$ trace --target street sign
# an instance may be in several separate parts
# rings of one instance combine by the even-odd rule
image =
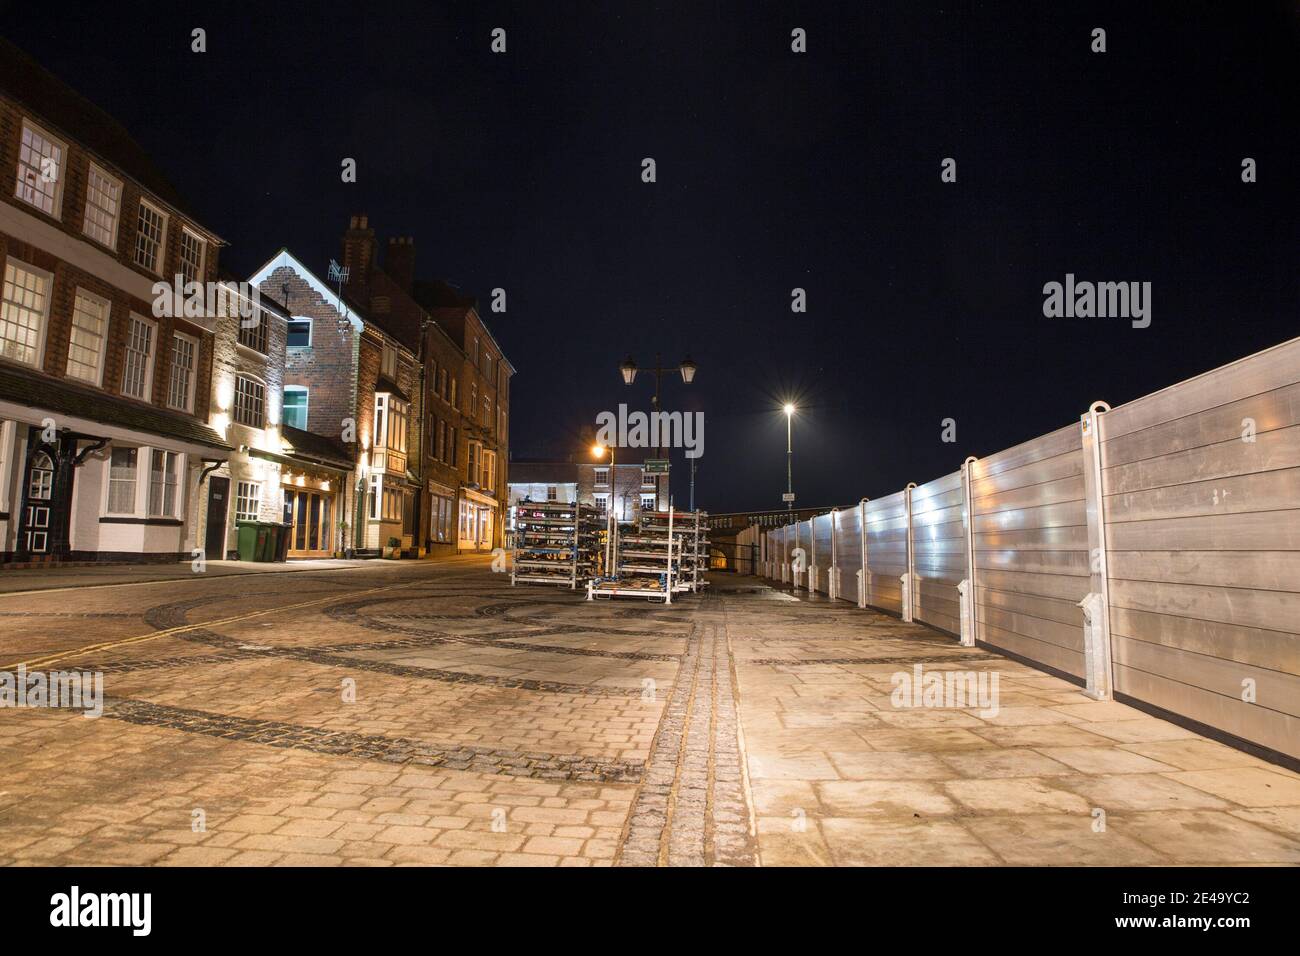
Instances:
[[[793,502],[795,499],[795,494],[790,492],[786,492],[788,493],[783,493],[782,498],[783,502]]]
[[[648,474],[669,474],[670,463],[668,459],[646,459],[643,464],[643,470]]]

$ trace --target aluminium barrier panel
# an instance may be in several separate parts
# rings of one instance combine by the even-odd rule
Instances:
[[[859,506],[836,510],[833,534],[838,578],[836,585],[836,597],[857,604],[859,573],[862,568],[861,523],[861,510]]]
[[[867,604],[897,614],[902,614],[901,577],[908,573],[908,538],[906,492],[900,491],[885,497],[866,502],[867,574]]]
[[[1105,517],[1114,691],[1179,714],[1251,742],[1300,759],[1300,339],[1293,340],[1100,414],[1103,513]]]
[[[797,547],[802,549],[802,570],[796,574],[795,584],[796,588],[809,589],[810,577],[808,570],[813,561],[812,525],[811,520],[798,521],[794,526]]]
[[[981,641],[1078,677],[1084,677],[1083,612],[1078,603],[1090,592],[1090,562],[1084,490],[1081,425],[1075,424],[970,463],[975,582],[976,637]]]
[[[813,584],[816,591],[823,594],[829,594],[829,583],[833,562],[832,527],[832,513],[827,513],[811,518],[813,548],[812,555],[815,559],[816,575]]]
[[[963,487],[960,470],[912,489],[912,527],[914,583],[911,592],[913,619],[960,637],[960,607],[957,586],[967,576],[966,559],[966,529]]]

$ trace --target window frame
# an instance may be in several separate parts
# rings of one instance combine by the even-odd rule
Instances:
[[[171,357],[169,371],[167,407],[190,414],[194,414],[197,382],[199,372],[201,343],[198,337],[173,329],[173,335]],[[186,342],[191,346],[192,364],[189,370],[189,376],[184,405],[178,405],[173,402],[173,396],[177,366],[176,357],[176,344],[178,340]]]
[[[147,518],[183,519],[184,513],[183,483],[180,473],[184,466],[184,454],[157,447],[148,447],[149,463],[148,482],[146,489],[145,514]],[[161,498],[162,508],[156,513],[153,508],[154,478],[154,455],[163,455],[164,466]],[[166,479],[169,475],[174,479],[169,486],[174,488],[173,506],[170,510],[166,509],[166,498],[169,485]]]
[[[186,225],[182,224],[178,256],[178,271],[182,278],[183,282],[192,282],[204,283],[206,279],[206,264],[207,240],[198,232]],[[198,248],[198,261],[196,265],[196,274],[192,277],[185,275],[186,259],[186,238],[196,241]]]
[[[287,322],[285,342],[286,350],[298,350],[311,348],[314,338],[314,321],[311,317],[295,316],[291,316]],[[304,323],[307,325],[307,343],[304,345],[297,345],[291,344],[289,340],[293,332],[293,325]]]
[[[160,205],[152,202],[142,196],[139,201],[139,208],[137,212],[136,235],[136,245],[132,260],[135,265],[160,277],[164,275],[166,267],[166,246],[170,216]],[[157,256],[155,264],[151,266],[142,263],[139,258],[140,252],[141,216],[145,208],[150,209],[159,216],[161,225],[157,248]]]
[[[260,520],[260,513],[262,486],[262,482],[256,480],[240,479],[235,482],[236,490],[234,505],[234,521],[254,521]],[[254,504],[254,510],[250,513],[240,511],[241,505],[250,501]],[[251,496],[243,493],[246,487],[255,490]]]
[[[20,122],[18,148],[16,159],[16,176],[14,198],[31,208],[58,221],[63,222],[62,210],[64,195],[64,187],[68,163],[68,146],[66,142],[50,133],[42,126],[29,117],[23,116]],[[17,179],[24,167],[31,169],[22,158],[24,130],[29,128],[51,145],[58,147],[60,156],[58,167],[58,174],[55,179],[55,190],[51,200],[53,211],[47,211],[38,204],[31,202],[22,195],[22,187],[26,183]],[[43,171],[38,171],[43,179]],[[41,196],[47,195],[42,191]]]
[[[85,204],[83,208],[83,221],[82,234],[93,241],[116,252],[119,238],[124,194],[124,182],[111,174],[98,163],[90,160],[88,168]],[[113,218],[111,239],[107,243],[90,231],[92,223],[88,213],[92,207],[103,211],[103,207],[92,203],[92,194],[95,190],[92,184],[95,175],[115,185],[117,189],[116,208]]]
[[[101,516],[118,517],[136,517],[140,515],[140,482],[139,465],[141,452],[149,449],[136,446],[114,443],[110,446],[109,455],[105,466],[104,497],[101,510]],[[119,450],[135,452],[135,459],[132,466],[133,474],[131,481],[131,511],[116,511],[111,508],[114,483],[123,479],[113,479],[113,453]]]
[[[102,387],[111,322],[112,300],[77,285],[74,289],[72,314],[70,314],[68,348],[64,373],[65,377]],[[103,327],[99,335],[98,359],[95,377],[91,379],[72,373],[71,368],[73,363],[72,348],[79,347],[73,340],[73,333],[78,331],[77,318],[79,312],[77,302],[84,297],[104,307]],[[80,366],[85,363],[77,362]]]
[[[6,340],[0,339],[0,360],[7,361],[39,370],[43,369],[50,322],[53,291],[53,273],[39,268],[13,255],[8,255],[5,260],[5,273],[0,275],[0,316],[3,316],[3,288],[10,267],[41,278],[44,284],[44,305],[41,315],[34,358],[30,363],[4,354],[2,342]]]
[[[246,428],[265,429],[267,420],[266,397],[267,390],[265,381],[253,375],[244,372],[236,373],[233,399],[232,397],[231,421]],[[260,387],[261,391],[260,401],[261,409],[260,422],[255,424],[242,420],[239,415],[241,405],[240,398],[240,381],[245,381]]]
[[[307,424],[309,420],[310,394],[309,387],[297,385],[284,385],[282,392],[281,417],[281,424],[296,428],[303,431],[307,431]],[[300,407],[302,411],[302,425],[288,423],[288,411],[290,407],[286,401],[290,393],[303,395],[301,406],[292,406],[295,410]]]
[[[131,310],[128,315],[127,338],[123,351],[122,376],[119,391],[123,396],[138,401],[152,403],[154,376],[158,346],[158,323],[154,320]],[[128,365],[126,356],[133,351],[130,347],[131,333],[134,325],[137,321],[150,329],[150,347],[146,355],[144,371],[142,377],[143,395],[138,396],[126,391]]]

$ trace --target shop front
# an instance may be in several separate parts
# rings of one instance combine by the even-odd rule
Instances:
[[[494,498],[469,488],[462,488],[459,506],[458,537],[458,551],[490,551],[494,545],[495,518],[499,505]]]

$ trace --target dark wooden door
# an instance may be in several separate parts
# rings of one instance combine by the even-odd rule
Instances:
[[[230,479],[212,474],[209,479],[209,493],[207,509],[205,552],[206,558],[210,560],[221,560],[226,558],[226,536],[227,516],[229,508],[229,495]]]

